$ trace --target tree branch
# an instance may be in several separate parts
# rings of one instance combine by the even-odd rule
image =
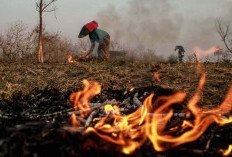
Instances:
[[[227,42],[228,41],[230,41],[229,37],[228,37],[230,33],[230,26],[228,23],[225,27],[225,29],[223,29],[222,22],[219,18],[216,22],[216,27],[217,31],[225,45],[227,49],[231,54],[232,52],[232,48],[230,48]]]
[[[38,2],[36,2],[36,11],[38,11],[39,13],[40,9],[39,11],[40,6]]]
[[[53,3],[57,1],[58,0],[52,0],[46,4],[45,2],[43,5],[42,11],[49,12],[53,12],[51,11],[46,11],[47,6],[48,7]],[[57,7],[53,8],[56,9],[56,8]],[[52,10],[53,10],[53,9],[52,8]]]

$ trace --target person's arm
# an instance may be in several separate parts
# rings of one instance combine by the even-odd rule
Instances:
[[[92,53],[95,46],[95,40],[90,37],[91,46],[89,50],[86,52],[88,52],[86,56],[90,55]]]

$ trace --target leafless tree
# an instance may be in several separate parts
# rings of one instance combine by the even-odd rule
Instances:
[[[4,60],[12,60],[22,58],[30,53],[33,53],[31,52],[33,45],[32,40],[32,33],[29,33],[25,30],[27,29],[25,25],[20,21],[13,24],[11,26],[4,35],[0,35],[0,51]]]
[[[231,33],[232,34],[230,31],[230,25],[228,24],[223,24],[221,20],[219,18],[216,22],[216,27],[217,31],[225,45],[227,49],[231,54],[232,52],[232,45],[231,47],[232,43]]]
[[[55,12],[57,10],[57,6],[53,4],[58,0],[48,0],[50,1],[42,0],[38,0],[40,1],[36,2],[36,10],[38,11],[39,15],[39,20],[40,18],[39,23],[39,45],[38,58],[39,62],[43,63],[44,62],[43,55],[43,13],[46,12]]]

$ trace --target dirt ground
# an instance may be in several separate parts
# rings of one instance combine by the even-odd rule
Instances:
[[[159,63],[125,62],[127,61],[114,61],[110,62],[104,61],[102,62],[94,60],[90,60],[76,63],[52,64],[45,63],[41,64],[5,63],[0,63],[0,99],[10,99],[12,96],[20,94],[24,95],[30,93],[33,89],[57,88],[61,93],[71,89],[76,90],[83,88],[82,81],[84,79],[91,81],[97,81],[102,85],[102,89],[129,89],[135,87],[143,87],[159,85],[165,88],[170,88],[176,90],[183,90],[189,93],[190,97],[197,88],[199,81],[201,75],[196,71],[197,63],[183,63],[179,64]],[[202,96],[201,105],[217,105],[222,101],[228,89],[232,83],[232,63],[203,63],[203,71],[207,72],[206,82]],[[152,74],[158,72],[161,82],[156,81]]]

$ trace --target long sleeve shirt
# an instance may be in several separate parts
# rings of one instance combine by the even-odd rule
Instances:
[[[104,40],[107,36],[108,34],[107,32],[100,29],[96,29],[96,30],[90,33],[89,36],[91,42],[91,46],[89,52],[90,50],[90,54],[92,52],[95,46],[95,44],[96,42],[100,44],[98,45],[102,45],[104,41]]]

